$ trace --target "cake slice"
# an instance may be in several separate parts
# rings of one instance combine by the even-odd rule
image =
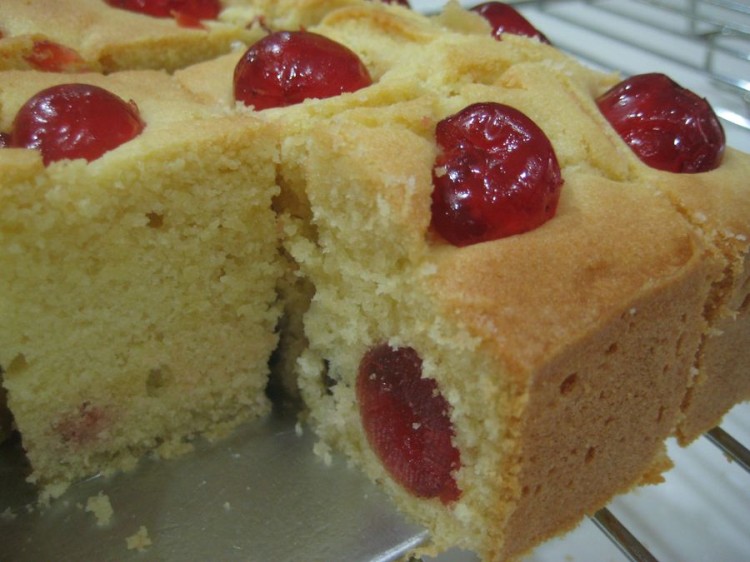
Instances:
[[[311,30],[349,47],[366,63],[374,84],[354,92],[259,112],[281,128],[278,208],[293,276],[311,297],[297,299],[289,313],[300,316],[305,348],[297,363],[297,379],[308,420],[321,438],[319,452],[342,451],[391,494],[399,508],[429,529],[437,550],[456,545],[478,552],[482,560],[517,558],[544,539],[566,531],[618,494],[642,483],[656,482],[670,465],[663,445],[682,419],[682,403],[692,382],[695,357],[712,319],[705,312],[725,274],[726,258],[684,215],[654,172],[632,157],[601,115],[594,100],[618,78],[589,71],[539,40],[508,36],[497,42],[474,31],[471,15],[454,13],[430,19],[381,6],[351,6],[332,12]],[[497,239],[456,246],[436,231],[432,212],[434,183],[448,172],[436,166],[438,123],[477,103],[509,106],[531,119],[551,142],[564,181],[556,212],[534,228]],[[240,56],[231,55],[178,73],[176,78],[208,103],[233,108],[232,77]],[[670,181],[714,186],[741,179],[731,163],[725,170]]]
[[[345,115],[318,129],[294,158],[305,165],[313,238],[289,226],[288,248],[316,289],[304,324],[309,346],[300,361],[302,394],[309,409],[309,419],[325,444],[344,452],[392,494],[398,506],[428,528],[438,549],[456,545],[478,552],[483,560],[517,557],[543,540],[575,526],[583,515],[604,506],[614,495],[641,483],[658,481],[659,473],[669,466],[662,443],[675,430],[696,347],[704,330],[703,307],[717,269],[706,246],[663,197],[634,179],[615,180],[581,164],[562,167],[565,183],[556,217],[535,231],[459,249],[433,239],[429,230],[434,144],[415,133],[423,122],[445,116],[414,108],[414,128],[374,124],[363,116]],[[367,381],[382,377],[386,393],[415,392],[403,398],[417,414],[399,425],[390,407],[368,399]],[[437,421],[416,381],[431,381],[426,396],[442,396]],[[539,119],[515,92],[496,90],[494,99],[520,106]],[[436,465],[444,467],[448,456],[448,483],[431,489]],[[412,378],[404,390],[391,390],[388,372]],[[451,437],[449,453],[435,443],[447,420]],[[412,456],[388,440],[378,446],[384,433],[407,449],[427,449]],[[324,172],[336,168],[336,178]]]
[[[256,118],[218,115],[194,100],[165,73],[154,71],[68,75],[8,70],[0,81],[0,130],[9,132],[20,107],[35,94],[55,84],[77,83],[98,86],[136,105],[145,127],[138,136],[92,160],[66,159],[45,163],[37,149],[0,148],[0,271],[0,360],[8,402],[33,470],[31,476],[48,494],[57,495],[71,481],[92,474],[130,467],[148,450],[165,457],[186,449],[195,435],[218,436],[243,421],[265,415],[271,406],[265,394],[269,357],[276,344],[275,326],[278,318],[275,285],[283,267],[278,257],[276,221],[270,203],[276,192],[273,162],[277,154],[273,130]]]
[[[241,5],[233,8],[229,2],[209,2],[181,5],[187,12],[175,12],[158,17],[135,11],[136,3],[100,0],[49,0],[30,2],[19,0],[5,0],[0,8],[0,69],[28,69],[75,72],[85,70],[105,72],[133,69],[176,69],[229,52],[237,44],[244,44],[256,40],[262,32],[259,27],[252,25],[259,15],[249,2],[234,2]],[[168,2],[150,4],[155,9],[169,9]]]

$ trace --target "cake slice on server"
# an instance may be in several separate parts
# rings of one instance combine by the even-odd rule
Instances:
[[[278,316],[275,287],[282,265],[278,259],[276,220],[270,204],[276,190],[273,162],[277,156],[273,130],[256,118],[218,115],[192,99],[166,73],[154,71],[72,75],[8,70],[0,81],[0,125],[7,147],[0,149],[0,293],[0,363],[10,408],[33,470],[31,477],[49,495],[59,494],[71,481],[92,474],[130,467],[147,451],[166,456],[185,450],[195,435],[219,435],[243,421],[265,415],[271,407],[265,394],[268,359],[278,340],[274,330]]]
[[[703,307],[718,269],[705,243],[674,210],[667,198],[631,177],[613,178],[582,161],[561,165],[563,184],[556,215],[534,230],[457,248],[435,234],[432,214],[436,144],[418,132],[426,120],[435,124],[478,101],[467,93],[435,110],[415,111],[412,127],[396,124],[374,126],[367,115],[343,115],[315,131],[295,160],[305,163],[305,192],[310,202],[313,238],[289,229],[288,249],[316,290],[304,322],[309,346],[300,361],[300,384],[312,424],[326,444],[345,453],[391,493],[399,507],[429,528],[438,549],[457,545],[478,552],[483,560],[500,560],[521,555],[541,541],[573,527],[581,518],[637,484],[656,481],[669,464],[664,454],[664,440],[674,432],[695,352],[705,327]],[[553,147],[568,143],[528,100],[528,91],[483,91],[482,103],[511,104],[548,131]],[[569,111],[571,122],[586,115]],[[324,170],[337,169],[335,179]]]
[[[683,401],[693,380],[695,356],[712,322],[706,310],[725,274],[726,257],[685,215],[655,178],[674,177],[673,172],[653,171],[630,153],[602,114],[596,102],[618,79],[586,69],[539,40],[507,36],[498,42],[475,32],[476,15],[455,12],[429,19],[381,6],[336,9],[311,30],[351,49],[368,70],[373,83],[330,97],[316,93],[288,104],[280,85],[277,104],[256,107],[282,130],[278,176],[282,193],[277,200],[290,266],[311,298],[296,300],[303,336],[296,376],[308,419],[322,440],[318,451],[342,451],[391,494],[399,508],[429,529],[437,550],[460,545],[491,561],[518,557],[543,540],[572,528],[582,517],[638,484],[657,481],[670,465],[663,444],[681,422]],[[176,78],[207,101],[229,109],[238,101],[236,81],[251,57],[232,55],[179,73]],[[742,180],[730,158],[728,168],[681,176],[671,182],[717,186]],[[280,53],[290,36],[274,37]]]

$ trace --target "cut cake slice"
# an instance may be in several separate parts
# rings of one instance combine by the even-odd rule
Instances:
[[[195,101],[165,73],[154,71],[68,75],[8,70],[0,81],[0,130],[7,130],[20,105],[42,88],[71,81],[97,85],[136,103],[146,126],[141,135],[89,163],[82,160],[59,161],[45,167],[37,151],[7,148],[0,150],[0,294],[0,361],[9,404],[33,469],[32,478],[54,496],[75,478],[131,466],[147,450],[166,456],[185,449],[194,435],[219,435],[242,421],[267,414],[270,405],[265,393],[268,359],[278,340],[274,331],[278,316],[275,287],[282,265],[278,258],[276,220],[270,205],[276,190],[273,162],[277,157],[273,130],[255,118],[217,115]]]
[[[725,275],[726,255],[687,219],[652,172],[633,158],[599,113],[594,100],[618,79],[585,69],[553,48],[525,38],[508,37],[499,43],[472,31],[470,16],[453,11],[431,20],[380,6],[351,6],[332,12],[311,30],[333,38],[360,54],[377,83],[355,93],[262,112],[281,127],[280,198],[276,201],[293,270],[312,297],[290,312],[303,315],[305,349],[297,363],[299,382],[309,421],[322,439],[321,449],[342,451],[390,493],[399,507],[429,529],[438,549],[460,545],[491,561],[517,557],[545,539],[571,528],[584,516],[635,485],[656,481],[669,465],[663,442],[676,431],[688,386],[692,384],[695,357],[712,319],[704,311]],[[554,147],[566,181],[557,216],[533,232],[464,248],[454,248],[434,236],[429,227],[435,123],[473,102],[502,102],[523,111],[544,130]],[[444,399],[461,465],[453,473],[459,497],[418,496],[395,477],[389,459],[375,452],[371,430],[364,428],[359,387],[372,351],[387,349],[417,356],[422,375]],[[178,73],[176,78],[208,102],[233,107],[231,75],[238,56],[233,55]],[[746,158],[731,154],[728,170],[704,175],[701,184],[713,187],[732,181],[739,186]],[[674,184],[697,182],[683,175]]]

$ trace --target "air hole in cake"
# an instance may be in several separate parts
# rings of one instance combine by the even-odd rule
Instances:
[[[560,386],[560,394],[565,396],[570,394],[573,391],[577,384],[577,374],[573,373],[564,379]]]
[[[338,384],[338,380],[330,376],[330,363],[328,360],[324,360],[323,369],[321,375],[322,382],[326,392],[329,396],[333,394],[333,388]]]
[[[741,305],[738,310],[738,312],[743,313],[750,311],[750,295],[747,295],[743,301]]]
[[[461,493],[453,476],[461,466],[459,450],[453,445],[454,430],[448,414],[450,406],[441,393],[435,380],[422,377],[422,359],[413,347],[392,347],[384,342],[368,350],[362,358],[359,367],[356,390],[363,427],[370,445],[394,480],[415,496],[425,498],[439,498],[445,505],[459,499]]]
[[[594,459],[596,452],[596,448],[594,447],[589,447],[586,453],[584,460],[585,464],[587,464],[591,463]]]
[[[613,342],[607,349],[605,353],[607,355],[609,355],[613,354],[618,351],[618,346],[617,342]]]
[[[660,407],[659,408],[658,413],[656,419],[657,422],[661,422],[663,418],[665,410],[666,409],[662,406]]]
[[[164,224],[164,215],[160,213],[154,212],[150,212],[146,214],[147,222],[147,226],[151,228],[155,228],[157,229],[161,228]]]
[[[146,380],[146,389],[148,396],[156,396],[168,385],[171,375],[169,368],[164,366],[156,368],[150,370]]]
[[[25,370],[28,366],[28,364],[25,355],[21,353],[16,355],[10,362],[8,366],[7,371],[8,375],[15,375],[19,374]]]

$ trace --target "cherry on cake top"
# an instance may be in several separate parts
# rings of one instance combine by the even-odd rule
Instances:
[[[134,101],[126,101],[103,88],[88,84],[71,83],[58,85],[42,90],[28,100],[19,110],[14,119],[8,138],[8,147],[33,149],[40,150],[45,166],[58,160],[83,158],[88,161],[95,160],[105,153],[138,136],[145,126]]]
[[[563,182],[556,154],[547,136],[528,116],[513,107],[493,102],[473,104],[439,122],[436,127],[436,140],[439,150],[433,169],[432,216],[432,228],[452,245],[463,246],[498,239],[528,231],[540,226],[555,215]]]
[[[353,92],[372,84],[372,80],[366,67],[355,53],[343,45],[319,34],[306,31],[280,31],[268,35],[251,46],[236,65],[233,79],[235,99],[258,110],[294,105],[311,98],[320,99],[336,96],[346,92]]]
[[[470,10],[479,14],[488,21],[492,29],[492,36],[499,40],[506,33],[536,38],[545,43],[549,44],[550,42],[544,34],[537,29],[517,10],[512,6],[503,2],[491,1],[474,6]]]
[[[708,102],[661,73],[648,73],[627,78],[603,94],[596,100],[600,111],[635,154],[647,165],[659,170],[677,173],[695,173],[709,171],[719,166],[722,160],[726,142],[724,130],[717,116]]]
[[[164,18],[173,17],[179,25],[187,27],[201,27],[200,21],[216,19],[221,11],[222,7],[219,0],[103,0],[110,6],[151,16]]]
[[[356,390],[362,424],[368,441],[390,475],[412,495],[423,498],[437,498],[445,504],[456,501],[461,495],[453,474],[461,467],[459,450],[452,443],[454,432],[449,416],[449,405],[440,392],[434,379],[422,377],[422,359],[413,347],[392,347],[384,342],[369,349],[360,361]]]

